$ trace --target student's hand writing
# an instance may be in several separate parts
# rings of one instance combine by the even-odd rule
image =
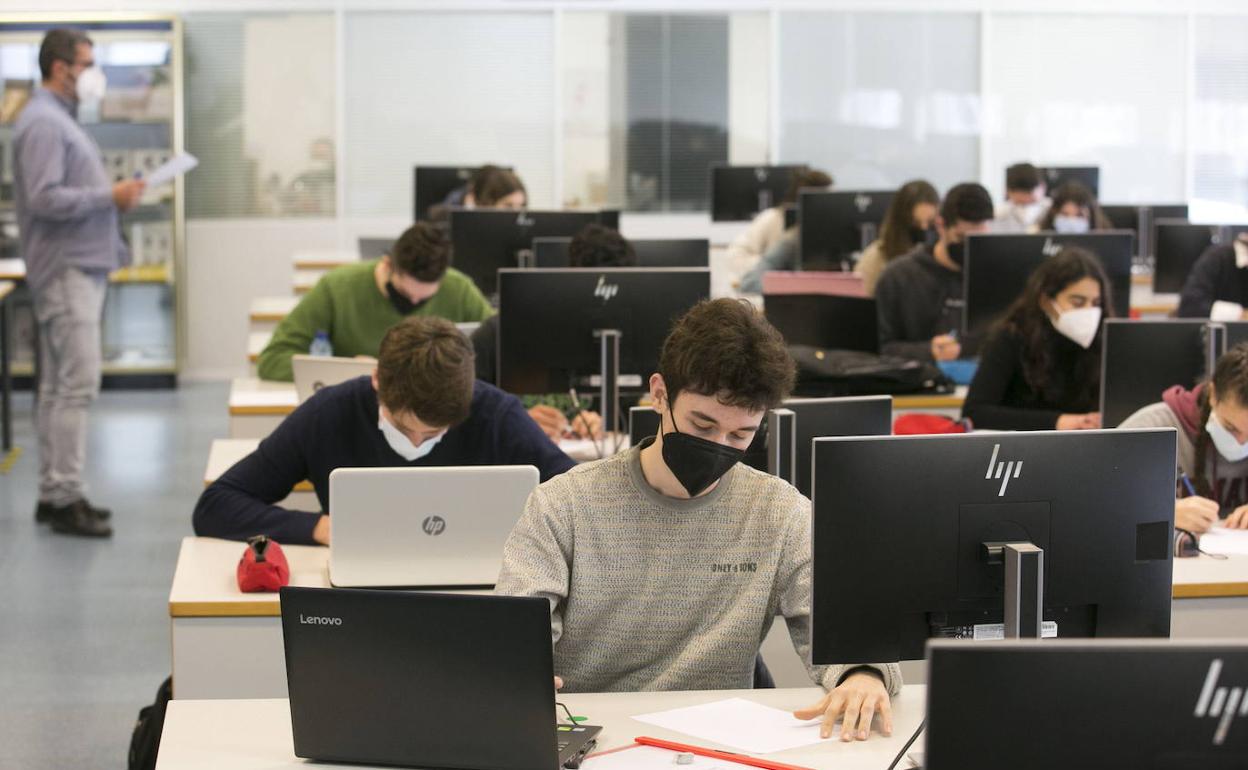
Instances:
[[[1224,523],[1225,527],[1233,529],[1248,529],[1248,504],[1237,508],[1227,518]]]
[[[1056,429],[1060,431],[1065,430],[1081,430],[1098,429],[1101,425],[1100,413],[1090,413],[1088,414],[1066,414],[1060,415],[1056,423]]]
[[[821,737],[830,737],[838,717],[842,722],[841,741],[865,740],[869,737],[873,717],[878,711],[881,721],[881,733],[886,736],[891,735],[893,726],[890,697],[879,674],[863,671],[851,675],[813,706],[793,712],[796,719],[809,720],[822,716]]]
[[[560,440],[568,428],[568,421],[562,412],[555,408],[547,405],[537,405],[528,410],[529,414],[551,440],[556,441]]]
[[[558,676],[554,676],[554,687],[556,691],[560,690],[564,685],[564,681]]]
[[[318,543],[324,545],[329,545],[330,541],[330,517],[327,515],[321,515],[314,527],[312,535],[313,539]]]
[[[581,411],[573,420],[571,424],[572,432],[580,438],[586,438],[599,439],[603,437],[602,422],[602,418],[598,413],[590,411]]]
[[[931,350],[933,358],[938,361],[945,361],[956,360],[961,355],[961,347],[957,339],[950,335],[938,335],[931,340]]]
[[[1206,532],[1217,522],[1219,510],[1219,503],[1206,498],[1193,496],[1183,498],[1176,501],[1175,510],[1175,527],[1198,535]]]

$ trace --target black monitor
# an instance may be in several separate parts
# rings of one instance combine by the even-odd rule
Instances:
[[[1014,641],[978,644],[952,641],[932,641],[928,651],[927,723],[923,764],[927,770],[1051,770],[1058,768],[1096,768],[1100,770],[1233,770],[1248,766],[1248,642],[1229,639],[1213,641],[1106,640],[1091,642]]]
[[[887,190],[861,191],[804,191],[799,195],[800,241],[800,265],[804,270],[831,269],[848,270],[852,265],[852,254],[862,250],[877,237],[879,228],[895,193]]]
[[[603,269],[505,269],[499,271],[498,381],[501,388],[515,394],[539,394],[599,387],[598,377],[603,368],[598,330],[620,330],[620,387],[637,390],[647,387],[649,376],[657,370],[660,349],[675,320],[699,301],[710,296],[710,272],[706,269],[667,269],[607,268]]]
[[[555,236],[572,237],[588,224],[602,224],[600,213],[595,211],[562,211],[455,209],[450,214],[453,266],[473,279],[481,291],[489,297],[497,292],[497,270],[523,266],[523,260],[530,254],[534,238]]]
[[[1141,209],[1140,205],[1128,204],[1121,205],[1115,204],[1102,204],[1101,209],[1112,225],[1114,229],[1123,230],[1131,230],[1137,234],[1137,243],[1140,236]]]
[[[458,188],[466,186],[479,168],[475,166],[415,166],[414,171],[414,221],[428,221],[430,208],[444,202],[448,195]]]
[[[802,169],[802,165],[750,166],[735,166],[723,164],[712,164],[710,168],[711,202],[712,221],[748,221],[762,211],[781,204],[791,185],[792,175]]]
[[[795,204],[786,204],[783,209],[784,217],[784,228],[786,231],[799,225],[800,221],[800,208]]]
[[[1066,182],[1079,182],[1089,189],[1095,197],[1099,198],[1099,167],[1093,166],[1051,166],[1038,168],[1050,197],[1055,190]]]
[[[1162,392],[1176,384],[1190,389],[1204,379],[1218,355],[1218,338],[1210,336],[1206,321],[1198,319],[1173,319],[1150,321],[1135,321],[1123,319],[1108,319],[1103,327],[1100,408],[1103,427],[1116,427],[1142,407],[1161,401]]]
[[[1188,204],[1144,204],[1116,205],[1108,204],[1101,206],[1103,212],[1110,221],[1114,229],[1123,230],[1132,230],[1136,235],[1137,253],[1142,256],[1150,257],[1155,255],[1155,230],[1157,221],[1162,219],[1186,221],[1188,217]]]
[[[388,238],[380,238],[360,237],[358,240],[358,250],[361,260],[377,259],[387,254],[390,248],[394,243],[394,239]]]
[[[813,294],[770,294],[764,296],[764,312],[767,319],[782,335],[788,345],[807,345],[819,348],[879,353],[878,319],[875,299],[870,298]]]
[[[1210,322],[1210,326],[1216,329],[1220,327],[1225,330],[1219,342],[1219,356],[1237,345],[1248,342],[1248,321],[1236,321],[1234,322]]]
[[[1190,224],[1185,221],[1164,219],[1156,222],[1154,229],[1155,236],[1153,288],[1154,293],[1177,293],[1181,291],[1189,273],[1201,255],[1211,247],[1221,242],[1223,236],[1222,227],[1215,225]]]
[[[1076,637],[1167,637],[1170,630],[1176,431],[1169,429],[1113,430],[818,439],[814,440],[812,662],[848,664],[922,659],[928,638],[990,638],[1002,635]],[[872,576],[864,590],[845,590],[861,583],[863,574]]]
[[[967,237],[963,267],[964,310],[962,332],[969,336],[985,334],[1022,292],[1030,275],[1046,258],[1057,254],[1063,246],[1077,246],[1088,250],[1098,257],[1108,277],[1113,296],[1115,316],[1124,317],[1129,316],[1132,260],[1134,252],[1134,234],[1127,231],[1103,231],[1083,234],[975,234]]]
[[[634,239],[629,241],[637,255],[638,267],[709,267],[710,243],[708,239],[695,239]],[[540,268],[565,268],[570,266],[568,248],[572,238],[568,237],[535,238],[533,242],[534,266]]]

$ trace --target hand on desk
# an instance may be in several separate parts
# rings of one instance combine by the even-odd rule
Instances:
[[[313,539],[318,543],[324,545],[329,545],[330,541],[330,518],[327,514],[322,514],[315,525],[312,535]]]
[[[1237,507],[1223,523],[1226,528],[1235,529],[1248,529],[1248,505]]]
[[[961,347],[956,338],[951,335],[938,335],[931,340],[931,351],[933,358],[937,361],[950,361],[958,359],[961,353]]]
[[[1058,431],[1072,430],[1086,430],[1099,429],[1101,426],[1101,415],[1098,413],[1090,413],[1086,414],[1066,414],[1060,415],[1055,426]]]
[[[886,736],[891,735],[893,726],[890,697],[880,676],[874,672],[861,671],[848,677],[814,706],[793,712],[796,719],[809,720],[824,716],[820,737],[829,738],[839,717],[842,722],[841,741],[866,740],[870,734],[873,716],[878,712],[881,718],[881,733]]]
[[[602,419],[596,412],[582,411],[570,423],[562,411],[547,405],[537,405],[527,411],[552,441],[559,441],[570,433],[581,438],[602,438]]]
[[[1175,527],[1199,535],[1208,531],[1218,521],[1219,504],[1213,500],[1196,496],[1189,496],[1176,501],[1175,510]],[[1241,508],[1237,513],[1245,509]]]

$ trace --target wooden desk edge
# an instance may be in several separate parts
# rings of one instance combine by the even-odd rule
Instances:
[[[297,408],[292,405],[284,405],[282,406],[229,406],[229,416],[285,416],[290,414]]]
[[[275,593],[271,600],[251,601],[199,601],[189,602],[169,601],[169,613],[171,618],[206,617],[280,617],[280,603]]]
[[[1211,583],[1177,584],[1173,586],[1172,598],[1177,599],[1206,598],[1248,597],[1248,582],[1229,582],[1225,583]]]
[[[954,394],[925,396],[921,395],[895,396],[893,404],[894,409],[932,409],[959,408],[964,405],[965,397]]]
[[[249,319],[252,322],[280,322],[286,317],[286,313],[270,312],[254,312],[250,314]]]
[[[298,483],[292,488],[291,492],[314,492],[315,490],[310,481],[305,480]],[[204,483],[205,488],[211,485],[212,481],[205,478]]]

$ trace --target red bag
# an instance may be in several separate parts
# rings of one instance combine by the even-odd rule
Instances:
[[[276,592],[283,586],[289,584],[290,570],[286,558],[279,544],[266,536],[261,535],[247,539],[248,546],[238,564],[236,572],[239,589],[243,592]]]
[[[901,415],[895,419],[893,429],[894,435],[923,435],[938,434],[967,433],[971,431],[970,421],[966,418],[956,421],[946,416],[931,414],[916,413]]]

